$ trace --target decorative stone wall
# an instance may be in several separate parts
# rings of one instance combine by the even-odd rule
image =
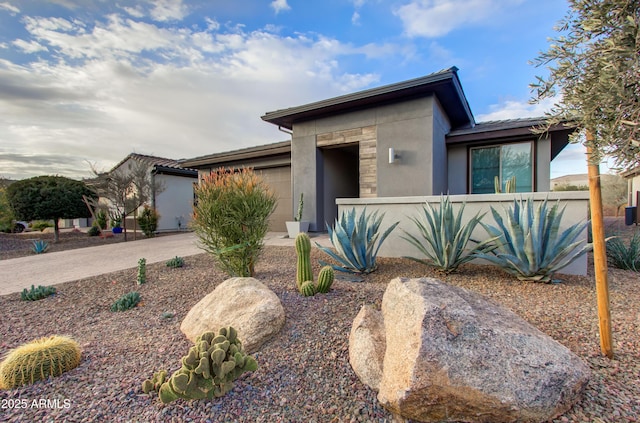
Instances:
[[[377,197],[377,168],[376,162],[377,154],[376,150],[377,140],[377,129],[375,125],[320,134],[316,136],[316,147],[324,147],[353,144],[358,143],[359,147],[359,184],[360,198],[370,198]]]

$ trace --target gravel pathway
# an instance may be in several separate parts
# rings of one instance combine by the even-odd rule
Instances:
[[[34,338],[56,334],[70,335],[82,345],[83,357],[79,367],[56,378],[0,393],[0,422],[7,422],[322,422],[392,422],[392,416],[378,404],[375,393],[359,382],[348,362],[348,336],[353,319],[363,304],[380,304],[387,282],[397,276],[413,277],[432,276],[486,295],[508,307],[582,357],[594,372],[580,403],[553,422],[640,422],[640,277],[637,273],[610,269],[611,306],[616,357],[612,361],[600,356],[593,277],[563,276],[561,284],[549,285],[518,282],[497,269],[485,266],[465,265],[456,275],[442,276],[416,263],[401,259],[379,259],[380,269],[360,283],[337,280],[330,294],[304,298],[295,290],[295,253],[292,247],[267,246],[256,270],[257,278],[269,286],[281,299],[286,313],[286,323],[281,332],[254,355],[260,365],[256,372],[243,375],[231,393],[218,400],[178,401],[163,406],[157,398],[142,393],[140,383],[161,368],[174,372],[190,345],[179,329],[180,323],[190,308],[226,278],[205,254],[187,257],[185,268],[169,269],[161,263],[148,266],[146,285],[136,286],[136,270],[132,269],[59,285],[56,296],[32,303],[21,301],[18,294],[0,296],[0,354]],[[113,314],[108,308],[121,294],[138,289],[143,301],[138,308]],[[312,259],[315,264],[322,254],[314,248]],[[161,318],[164,312],[174,313],[174,318]]]

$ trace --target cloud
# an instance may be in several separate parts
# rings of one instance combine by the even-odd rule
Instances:
[[[141,18],[145,16],[146,16],[146,14],[142,7],[139,5],[134,6],[136,7],[122,6],[118,5],[116,6],[120,7],[131,16],[135,18]]]
[[[274,10],[276,14],[280,13],[282,11],[286,11],[291,9],[292,8],[288,5],[287,0],[273,0],[270,4],[270,5]]]
[[[150,12],[150,16],[155,20],[161,22],[176,20],[182,20],[188,13],[188,8],[183,4],[182,0],[147,0],[153,7]]]
[[[2,10],[3,9],[8,11],[13,15],[20,13],[20,9],[17,7],[7,2],[3,2],[1,3],[0,4],[0,10]]]
[[[486,21],[490,22],[496,19],[506,7],[520,3],[524,0],[414,0],[395,9],[393,13],[400,18],[404,26],[404,32],[411,37],[421,37],[434,38],[443,36],[463,25],[476,24]]]
[[[27,42],[27,41],[21,39],[17,39],[12,42],[12,44],[19,48],[26,53],[35,53],[41,51],[48,51],[47,47],[44,46],[33,40]]]
[[[26,63],[17,64],[0,58],[0,133],[3,176],[17,178],[56,173],[72,177],[88,177],[87,161],[96,162],[99,168],[108,169],[132,151],[177,159],[192,157],[284,140],[286,136],[259,118],[266,112],[302,104],[366,88],[379,79],[375,73],[352,73],[342,67],[341,57],[375,57],[377,61],[394,54],[393,46],[354,46],[314,34],[281,35],[267,30],[244,31],[242,27],[223,28],[212,20],[208,20],[208,28],[160,26],[112,14],[104,20],[93,22],[58,18],[26,17],[23,21],[31,37],[13,48],[45,47],[50,51]]]
[[[489,121],[511,119],[534,117],[541,117],[551,110],[553,106],[560,101],[560,97],[554,97],[545,99],[538,103],[532,104],[526,101],[514,100],[507,100],[500,103],[489,106],[489,112],[476,116],[476,121]]]

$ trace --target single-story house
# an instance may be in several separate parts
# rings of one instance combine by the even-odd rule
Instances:
[[[175,160],[135,153],[131,153],[111,169],[109,173],[120,170],[126,172],[137,164],[142,164],[148,167],[150,186],[159,187],[158,191],[152,190],[151,197],[148,206],[155,209],[160,216],[158,223],[157,232],[186,230],[191,220],[194,195],[193,185],[198,182],[198,171],[184,166]],[[133,222],[126,224],[129,229],[133,228]]]
[[[284,221],[292,219],[297,207],[297,200],[303,192],[305,201],[303,219],[310,221],[310,231],[324,231],[326,222],[332,223],[337,215],[336,198],[360,198],[426,196],[445,194],[479,194],[494,193],[494,178],[498,177],[503,187],[506,181],[515,176],[517,192],[550,192],[550,162],[568,143],[569,128],[555,126],[542,136],[532,131],[545,121],[541,118],[508,120],[476,123],[458,77],[457,68],[453,67],[423,77],[277,111],[268,112],[261,118],[291,135],[290,141],[199,157],[182,161],[182,165],[205,172],[217,167],[253,166],[261,171],[279,195],[280,205],[272,220],[272,230],[284,230]]]

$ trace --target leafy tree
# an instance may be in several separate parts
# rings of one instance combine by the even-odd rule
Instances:
[[[615,216],[619,216],[619,211],[621,207],[627,204],[628,200],[628,184],[625,179],[617,175],[603,175],[608,177],[602,179],[602,197],[603,205],[615,210]]]
[[[17,181],[10,185],[7,189],[7,197],[13,211],[18,219],[27,220],[41,219],[54,221],[54,243],[59,240],[59,229],[58,220],[62,218],[81,218],[91,216],[83,200],[83,196],[89,198],[95,198],[96,194],[82,182],[60,176],[40,176],[33,178]]]
[[[6,192],[6,186],[8,186],[3,178],[0,178],[0,232],[11,232],[13,225],[14,215],[9,203]]]
[[[570,122],[579,130],[572,135],[572,141],[584,143],[587,147],[588,167],[590,182],[590,198],[594,251],[594,262],[600,331],[601,350],[607,357],[613,357],[605,243],[599,170],[599,163],[604,156],[612,157],[620,168],[633,169],[640,161],[640,67],[640,2],[636,0],[569,0],[569,11],[556,29],[560,34],[551,40],[549,50],[541,53],[534,62],[537,66],[547,66],[550,72],[547,78],[539,77],[532,87],[536,101],[560,95],[561,100],[549,113],[548,125]]]

